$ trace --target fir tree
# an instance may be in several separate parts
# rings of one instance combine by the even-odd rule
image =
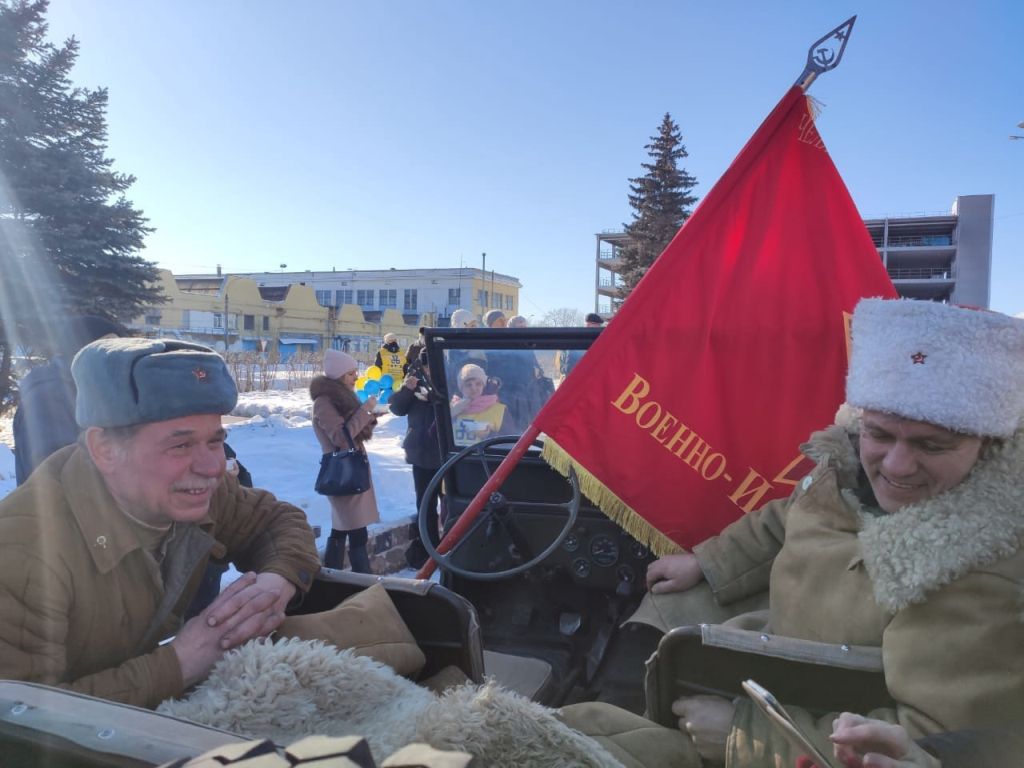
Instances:
[[[622,300],[630,293],[689,216],[697,197],[690,193],[697,183],[695,178],[677,164],[679,160],[688,156],[678,126],[666,112],[658,132],[645,147],[652,161],[641,164],[646,171],[643,176],[630,179],[629,203],[633,210],[633,220],[623,226],[632,241],[619,252],[623,265],[621,275],[624,285],[620,292]]]
[[[124,196],[135,177],[113,171],[113,161],[107,157],[106,88],[92,90],[73,86],[70,76],[80,46],[73,37],[58,47],[46,41],[46,0],[0,0],[0,276],[0,411],[12,402],[11,357],[19,349],[46,353],[54,348],[53,321],[72,313],[99,314],[124,321],[139,315],[142,309],[164,300],[158,287],[156,267],[139,256],[149,229],[143,216]]]

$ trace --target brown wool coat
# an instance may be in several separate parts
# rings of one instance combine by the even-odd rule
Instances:
[[[228,558],[241,570],[278,573],[306,592],[319,566],[312,532],[302,511],[264,491],[242,488],[234,478],[225,478],[214,494],[207,519],[197,524],[176,524],[160,570],[152,556],[143,550],[127,518],[120,512],[85,450],[76,445],[62,449],[41,465],[26,482],[0,503],[0,677],[56,685],[99,697],[150,708],[166,699],[182,695],[183,683],[174,648],[157,642],[176,633],[210,557]]]
[[[337,448],[347,448],[348,444],[343,433],[343,426],[347,428],[358,450],[365,452],[364,441],[359,436],[363,429],[375,422],[376,417],[364,407],[357,408],[346,421],[328,396],[320,394],[313,402],[312,422],[314,433],[324,453],[332,452]],[[380,518],[371,474],[371,488],[364,493],[350,496],[328,496],[332,511],[332,528],[339,530],[357,529],[378,522]]]
[[[837,426],[815,436],[806,448],[819,465],[787,500],[775,501],[693,550],[720,604],[770,589],[769,630],[777,634],[832,643],[881,646],[887,688],[898,706],[869,714],[903,724],[914,738],[946,730],[997,728],[1019,733],[1024,726],[1024,623],[1021,610],[1024,587],[1024,492],[1019,487],[1024,464],[1024,432],[987,454],[962,484],[936,498],[891,515],[879,515],[862,507],[850,490],[856,486],[858,462],[852,440]],[[727,766],[793,765],[796,757],[782,736],[748,702],[740,700],[729,741]],[[815,719],[797,706],[786,708],[809,728],[817,728],[826,751],[833,714]]]

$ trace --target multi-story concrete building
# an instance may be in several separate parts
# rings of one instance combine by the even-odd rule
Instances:
[[[908,298],[944,301],[987,308],[989,304],[994,208],[994,194],[958,196],[949,213],[908,215],[866,219],[865,224],[899,294]],[[596,235],[597,245],[595,280],[595,311],[605,315],[612,314],[618,308],[621,264],[619,252],[630,240],[624,232],[604,232]]]
[[[865,223],[899,294],[908,298],[943,301],[985,308],[989,307],[994,209],[994,194],[958,196],[949,214],[915,215],[866,219]]]
[[[491,309],[501,309],[508,315],[518,314],[521,284],[516,277],[469,267],[447,269],[369,270],[347,270],[250,273],[243,275],[253,280],[262,288],[281,287],[298,284],[311,287],[320,306],[340,308],[345,305],[353,305],[359,308],[370,322],[375,322],[385,310],[394,310],[402,314],[409,325],[447,325],[451,313],[456,309],[465,308],[479,317]]]

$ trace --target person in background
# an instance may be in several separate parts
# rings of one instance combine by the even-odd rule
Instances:
[[[76,385],[76,419],[83,432],[77,442],[58,450],[0,504],[0,677],[63,686],[88,695],[150,708],[200,682],[227,651],[276,630],[292,597],[308,590],[319,567],[313,534],[302,511],[267,492],[242,488],[225,470],[223,415],[233,410],[238,392],[222,358],[206,346],[172,340],[116,338],[95,341],[78,352],[70,368]],[[223,558],[249,570],[197,617],[183,619],[210,557]]]
[[[358,374],[358,362],[348,354],[335,349],[327,349],[323,359],[324,374],[313,378],[310,385],[310,396],[313,401],[312,421],[314,433],[324,454],[340,449],[348,450],[349,442],[344,435],[346,431],[358,450],[365,453],[365,442],[370,439],[377,419],[374,410],[377,403],[377,396],[370,396],[365,403],[361,403],[355,393],[354,387]],[[351,569],[356,572],[371,573],[367,548],[368,536],[367,526],[380,520],[372,478],[370,488],[361,494],[329,497],[332,513],[332,530],[327,540],[323,559],[324,567],[342,569],[347,541]]]
[[[446,394],[450,397],[459,390],[458,375],[463,366],[469,363],[485,366],[487,361],[487,355],[482,350],[469,350],[454,348],[446,351],[444,368],[446,372],[445,383]],[[478,328],[478,321],[468,310],[459,308],[453,312],[450,319],[450,328]]]
[[[507,326],[507,320],[505,315],[500,309],[494,309],[487,312],[484,316],[484,323],[487,328],[503,328]]]
[[[395,383],[404,375],[404,363],[399,348],[398,339],[395,333],[386,333],[383,338],[383,343],[376,355],[375,364],[381,371],[383,375],[390,375]]]
[[[528,328],[528,321],[524,316],[520,315],[514,315],[509,319],[508,324],[508,328]]]
[[[454,311],[450,318],[450,328],[475,328],[479,325],[476,319],[469,310],[460,308]]]
[[[563,377],[569,374],[582,358],[586,351],[585,349],[567,350],[559,359],[558,368]],[[585,316],[584,325],[589,328],[603,328],[604,322],[601,316],[595,313],[590,313]]]
[[[442,462],[436,422],[434,403],[435,395],[431,385],[428,360],[426,350],[422,350],[416,365],[409,372],[402,386],[394,392],[388,403],[390,411],[395,415],[407,417],[407,429],[403,444],[406,462],[412,466],[417,512],[409,529],[409,544],[405,553],[406,563],[412,568],[419,569],[426,561],[428,556],[420,538],[418,519],[427,487]],[[427,529],[431,541],[435,547],[440,541],[438,515],[439,488],[428,502]]]
[[[76,389],[70,368],[71,360],[81,348],[98,339],[128,336],[128,330],[118,323],[105,317],[95,315],[71,316],[63,321],[53,334],[57,348],[47,364],[32,369],[18,384],[19,405],[13,420],[14,449],[16,481],[18,485],[24,483],[35,468],[57,450],[76,441],[80,430],[75,418]]]
[[[415,368],[419,365],[420,353],[425,347],[425,341],[424,337],[425,327],[420,327],[418,333],[416,340],[406,349],[405,360],[403,367],[403,373],[408,374],[410,370]]]
[[[479,365],[470,363],[463,366],[459,372],[459,394],[452,397],[450,411],[455,429],[456,440],[463,443],[472,443],[494,435],[506,433],[503,426],[506,414],[506,406],[498,401],[497,391],[488,391],[489,381],[485,372]]]

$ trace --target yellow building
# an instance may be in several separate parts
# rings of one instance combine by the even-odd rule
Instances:
[[[281,287],[260,287],[250,278],[218,275],[189,275],[176,277],[168,270],[160,270],[160,284],[168,302],[150,308],[128,325],[146,336],[176,338],[201,342],[220,350],[278,353],[284,360],[297,352],[319,352],[328,347],[344,349],[363,363],[372,363],[384,334],[392,332],[398,336],[403,349],[417,337],[419,325],[409,326],[400,312],[390,310],[380,314],[380,322],[369,322],[359,307],[351,305],[334,308],[320,306],[311,286],[297,283]]]

